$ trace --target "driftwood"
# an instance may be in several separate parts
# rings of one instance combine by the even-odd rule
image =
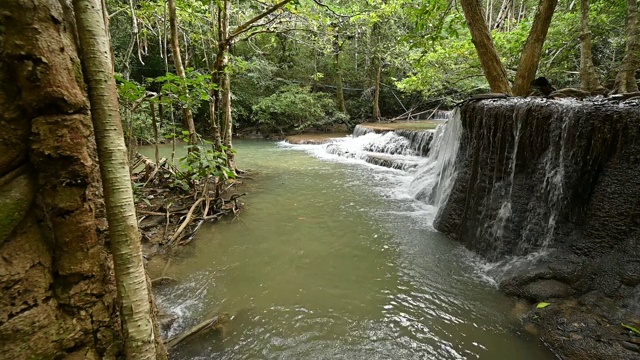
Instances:
[[[161,286],[174,285],[178,283],[179,282],[175,279],[170,277],[162,276],[162,277],[151,280],[152,287]]]
[[[207,178],[199,182],[191,182],[189,190],[175,187],[175,178],[181,171],[171,164],[164,158],[157,163],[145,156],[137,154],[133,163],[135,167],[142,168],[132,176],[132,180],[142,185],[136,188],[138,222],[142,229],[149,229],[150,233],[146,237],[159,244],[169,246],[177,244],[181,245],[191,241],[204,221],[215,221],[226,215],[235,214],[239,211],[240,205],[237,199],[245,194],[233,194],[226,200],[223,195],[231,193],[236,183],[218,182],[216,178]],[[164,222],[164,233],[153,230]],[[152,219],[144,219],[147,217],[155,217]]]
[[[180,335],[166,342],[165,344],[168,350],[190,338],[197,335],[209,330],[214,330],[222,332],[224,331],[224,327],[230,322],[229,316],[226,314],[220,314],[222,315],[217,315],[212,318],[206,320],[186,331]]]

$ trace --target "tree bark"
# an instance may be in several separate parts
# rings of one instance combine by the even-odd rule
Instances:
[[[517,96],[523,96],[528,94],[531,81],[533,81],[537,71],[542,50],[548,31],[555,8],[557,4],[558,0],[540,0],[531,29],[521,56],[513,87],[513,94]]]
[[[221,91],[221,103],[223,132],[222,137],[223,145],[226,147],[227,163],[230,169],[236,170],[235,157],[232,148],[233,124],[231,108],[231,81],[229,72],[227,69],[229,62],[229,50],[231,40],[229,36],[229,19],[231,7],[230,0],[224,0],[221,15],[221,25],[220,30],[221,38],[225,39],[222,43],[222,51],[218,54],[222,56],[220,68],[218,73],[221,77],[221,81],[220,85]]]
[[[105,36],[105,29],[98,0],[73,0],[85,72],[90,94],[90,101],[102,176],[111,247],[114,262],[119,305],[125,341],[125,353],[128,359],[155,359],[167,356],[156,351],[156,344],[151,312],[149,288],[147,286],[130,178],[127,152],[122,131],[117,92],[110,66],[109,45]]]
[[[635,74],[639,66],[638,54],[640,53],[640,31],[638,21],[638,0],[627,0],[627,15],[626,34],[627,40],[625,54],[620,66],[614,85],[614,93],[621,93],[638,92],[638,87]]]
[[[602,92],[603,88],[598,79],[593,62],[592,47],[592,36],[589,21],[589,0],[580,0],[581,14],[581,48],[580,71],[581,89],[591,93]]]
[[[380,92],[380,88],[382,68],[382,63],[380,57],[376,55],[374,58],[374,67],[375,73],[374,84],[373,107],[373,118],[377,121],[381,120],[381,113],[379,105]]]
[[[169,18],[171,37],[171,45],[173,54],[174,64],[177,75],[184,79],[186,78],[184,67],[182,62],[177,25],[176,4],[176,0],[168,0]],[[184,120],[189,132],[189,144],[193,146],[197,144],[197,135],[194,122],[192,110],[189,107],[183,106],[183,114]]]
[[[0,359],[114,359],[122,355],[120,324],[117,308],[112,259],[105,244],[106,226],[96,151],[80,61],[77,54],[77,36],[71,2],[66,0],[1,0],[0,8],[0,120],[5,130],[0,135]]]
[[[341,55],[342,47],[339,39],[339,35],[336,35],[334,41],[334,48],[335,54],[334,56],[335,60],[334,67],[335,65],[336,81],[336,104],[337,110],[341,112],[346,113],[346,106],[344,97],[343,82],[342,66],[341,61]]]
[[[461,0],[463,11],[472,36],[472,41],[475,47],[486,78],[492,92],[500,93],[511,94],[511,88],[507,76],[506,71],[498,55],[483,15],[479,0]]]

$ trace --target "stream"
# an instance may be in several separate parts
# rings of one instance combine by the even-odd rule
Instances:
[[[239,167],[252,171],[242,188],[246,207],[238,218],[202,226],[194,241],[173,254],[165,275],[177,279],[178,285],[155,290],[160,309],[176,314],[177,319],[165,335],[171,337],[219,313],[228,313],[232,319],[223,335],[210,334],[191,339],[174,349],[171,359],[554,359],[540,341],[521,330],[513,301],[500,293],[480,269],[472,254],[456,242],[436,232],[431,225],[437,209],[413,198],[409,190],[414,171],[395,170],[368,164],[363,161],[328,154],[322,145],[290,145],[265,141],[236,141]],[[167,258],[159,255],[148,264],[151,277],[157,277],[164,269]]]

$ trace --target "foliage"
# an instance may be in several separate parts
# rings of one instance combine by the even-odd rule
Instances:
[[[622,323],[621,326],[631,331],[637,335],[640,335],[640,330],[639,330],[633,326]]]
[[[173,179],[173,185],[186,191],[204,179],[208,179],[211,177],[225,181],[236,177],[235,172],[228,165],[227,151],[236,151],[223,146],[221,151],[215,151],[209,141],[204,143],[190,148],[186,156],[179,159],[180,163],[180,170]]]
[[[545,302],[541,302],[537,304],[536,308],[538,309],[542,309],[547,307],[551,304],[546,302]]]
[[[232,106],[234,125],[241,129],[259,127],[265,131],[300,131],[342,121],[334,110],[337,83],[341,74],[348,114],[357,121],[371,117],[373,80],[378,60],[382,65],[382,83],[380,105],[383,116],[396,116],[410,107],[450,105],[471,94],[489,91],[459,3],[446,0],[323,0],[320,5],[314,0],[299,0],[267,17],[233,42],[231,49],[231,64],[226,70],[232,74]],[[188,72],[187,79],[183,80],[173,74],[170,50],[166,48],[167,25],[164,2],[157,0],[138,0],[134,15],[127,4],[113,0],[107,0],[111,17],[111,31],[117,70],[138,87],[122,86],[120,98],[130,105],[149,90],[163,95],[151,101],[163,102],[166,109],[178,110],[182,107],[192,108],[198,129],[209,128],[210,74],[217,55],[217,2],[198,0],[177,0],[180,43]],[[560,2],[555,12],[537,74],[548,77],[556,87],[579,86],[580,42],[580,19],[578,2]],[[614,78],[625,47],[624,29],[626,10],[625,0],[591,0],[590,17],[593,39],[594,65],[603,84]],[[494,19],[492,35],[497,49],[512,81],[539,1],[525,0],[518,3],[519,10],[511,14],[498,26],[495,22],[503,6],[503,1],[490,1],[487,17]],[[232,2],[230,18],[232,30],[277,2],[271,0]],[[135,137],[149,139],[141,132],[148,131],[147,108],[143,104],[132,117]],[[137,22],[139,30],[137,37],[131,34],[132,15]],[[310,106],[309,112],[299,112],[302,107],[294,101]],[[340,71],[336,71],[336,54],[340,59]]]
[[[256,120],[262,129],[270,131],[277,131],[283,133],[313,129],[320,130],[337,123],[345,122],[349,119],[346,115],[335,110],[335,101],[325,93],[312,93],[308,87],[293,85],[282,86],[275,94],[261,100],[253,108]]]

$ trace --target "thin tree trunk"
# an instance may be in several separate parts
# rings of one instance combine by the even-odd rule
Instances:
[[[638,0],[627,0],[627,17],[626,34],[627,40],[625,54],[616,77],[614,88],[614,92],[619,93],[638,92],[638,86],[635,77],[635,73],[639,66],[638,54],[640,53],[640,31],[638,21]]]
[[[106,40],[104,20],[100,11],[101,6],[99,0],[73,0],[87,83],[89,87],[91,110],[99,156],[109,228],[109,233],[114,265],[123,328],[125,335],[125,352],[128,359],[151,359],[166,358],[166,354],[156,347],[150,302],[150,296],[144,268],[128,163],[122,130],[115,82],[111,72],[111,65],[109,55],[109,46]]]
[[[479,0],[461,0],[461,4],[471,33],[473,43],[478,54],[484,73],[492,92],[511,94],[511,88],[507,76],[506,71],[498,55],[483,15]]]
[[[186,78],[185,71],[182,62],[177,27],[176,0],[168,0],[170,29],[171,35],[171,41],[174,63],[177,75],[184,79]],[[193,146],[197,144],[197,135],[194,124],[193,113],[189,107],[183,106],[183,114],[184,120],[189,132],[189,144]]]
[[[374,88],[373,105],[373,118],[377,121],[381,120],[381,114],[379,105],[380,91],[380,87],[382,68],[382,63],[378,55],[376,55],[374,60],[375,72]]]
[[[341,112],[346,113],[346,108],[344,96],[342,72],[341,56],[341,51],[342,47],[339,41],[339,35],[336,35],[334,41],[335,61],[336,85],[336,102],[337,110]]]
[[[152,121],[153,130],[154,138],[155,156],[155,160],[156,164],[158,164],[160,159],[159,154],[159,141],[158,137],[159,135],[158,126],[155,109],[155,105],[152,101],[149,104]]]
[[[223,5],[221,28],[221,37],[226,40],[223,43],[223,48],[221,70],[221,88],[222,94],[221,99],[222,121],[224,125],[223,138],[223,143],[227,148],[226,152],[228,165],[231,169],[236,170],[234,153],[232,151],[232,142],[233,126],[231,108],[231,86],[230,75],[227,69],[229,61],[229,49],[230,45],[229,34],[229,30],[230,0],[224,0]]]
[[[592,49],[592,36],[589,23],[589,0],[580,0],[581,12],[581,46],[580,77],[582,90],[590,92],[602,92],[603,88],[598,79],[593,62]]]
[[[517,96],[524,96],[529,92],[530,84],[534,79],[538,68],[543,46],[546,38],[553,14],[559,0],[540,0],[529,35],[521,56],[513,87],[513,94]]]
[[[111,63],[111,68],[112,72],[115,72],[115,58],[112,45],[111,43],[110,24],[110,18],[108,12],[108,10],[106,4],[106,0],[101,0],[102,13],[104,21],[105,27],[105,35],[106,35],[109,46],[110,55]]]

